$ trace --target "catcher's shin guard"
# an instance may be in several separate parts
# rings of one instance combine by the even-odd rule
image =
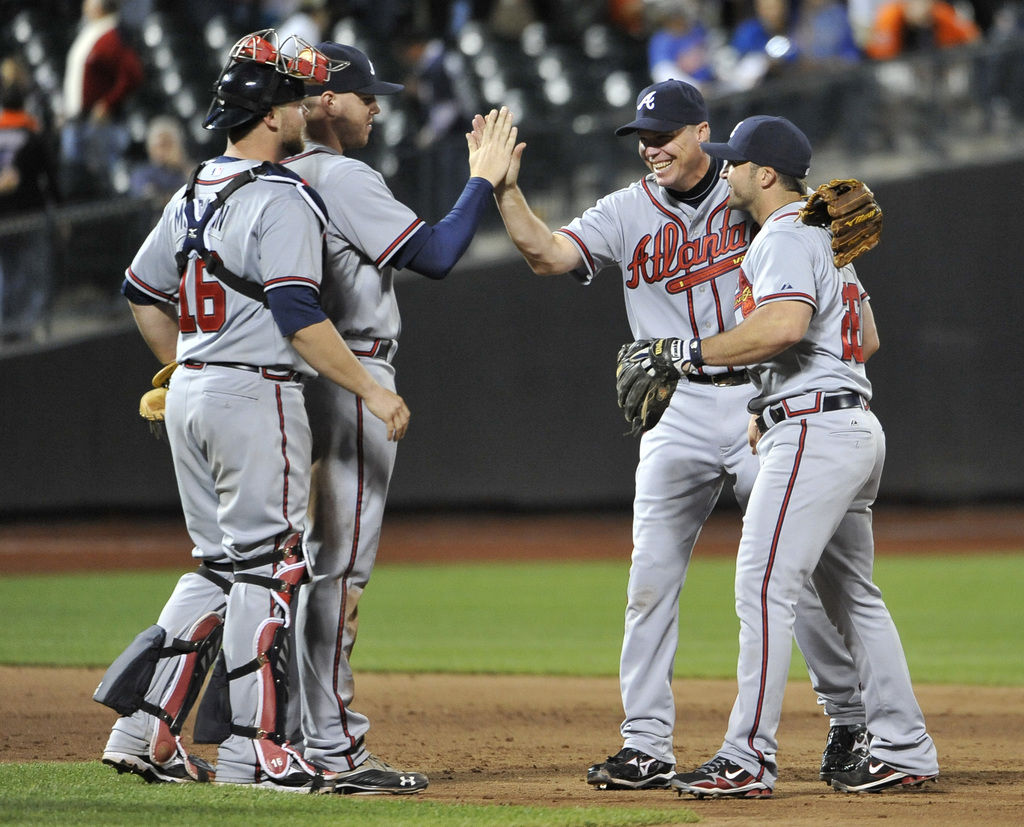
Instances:
[[[220,648],[223,629],[223,619],[219,613],[210,612],[196,621],[184,637],[173,640],[171,650],[184,653],[178,664],[171,681],[158,706],[144,702],[140,708],[153,715],[157,720],[155,732],[150,744],[151,757],[159,763],[167,761],[178,749],[178,738],[185,721],[197,698],[207,674]]]
[[[227,672],[223,650],[218,656],[197,709],[193,729],[193,743],[218,744],[230,736],[231,712]]]
[[[228,731],[232,734],[252,739],[263,771],[272,778],[282,778],[289,772],[292,762],[302,759],[288,744],[283,729],[288,695],[288,634],[291,623],[291,605],[296,589],[306,580],[306,566],[302,533],[292,532],[278,538],[274,551],[248,562],[244,567],[236,566],[235,583],[257,585],[270,591],[276,616],[268,617],[259,623],[254,633],[252,660],[228,671],[225,678],[230,682],[255,673],[257,702],[252,725],[238,725],[233,719]],[[272,567],[270,576],[246,572],[259,567],[265,567],[269,562]]]

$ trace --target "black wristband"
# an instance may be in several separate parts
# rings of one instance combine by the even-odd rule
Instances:
[[[704,366],[704,360],[702,354],[702,345],[700,337],[691,339],[689,344],[690,356],[690,360],[693,367],[700,368]]]

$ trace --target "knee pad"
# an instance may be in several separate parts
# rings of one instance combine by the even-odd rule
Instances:
[[[94,700],[115,709],[120,715],[130,715],[141,709],[157,718],[169,727],[171,733],[177,736],[194,703],[221,643],[223,620],[219,613],[209,612],[195,621],[181,637],[172,639],[166,646],[167,632],[157,624],[140,633],[108,669],[93,695]],[[159,659],[182,657],[157,705],[146,701]]]
[[[113,709],[123,716],[131,715],[141,708],[153,678],[158,661],[164,648],[166,633],[162,627],[154,624],[139,634],[115,660],[107,670],[93,694],[94,700]]]
[[[274,601],[282,610],[286,619],[286,625],[290,625],[290,605],[299,586],[307,580],[306,552],[303,532],[290,531],[283,533],[276,538],[274,550],[236,565],[235,570],[234,582],[251,584],[261,586],[269,590]],[[248,574],[248,570],[268,565],[272,565],[272,574],[268,576]]]

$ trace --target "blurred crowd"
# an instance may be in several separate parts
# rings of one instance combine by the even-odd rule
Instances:
[[[465,161],[464,131],[473,113],[485,105],[463,44],[472,27],[497,41],[525,44],[531,35],[537,47],[523,50],[534,65],[556,59],[554,72],[568,69],[576,56],[590,50],[590,34],[600,27],[608,44],[602,64],[635,68],[620,105],[648,83],[676,76],[699,86],[708,98],[755,89],[787,77],[827,76],[838,68],[978,42],[1000,43],[1024,36],[1024,0],[555,0],[94,0],[0,0],[5,25],[0,45],[0,287],[0,331],[16,336],[40,310],[26,283],[22,236],[4,229],[4,219],[59,205],[133,196],[160,206],[184,181],[189,169],[209,149],[196,125],[206,107],[209,86],[224,55],[215,53],[211,31],[219,31],[222,50],[244,32],[270,27],[314,41],[358,36],[378,67],[403,79],[402,116],[390,138],[396,162],[384,168],[405,201],[426,214],[449,207]],[[550,102],[600,110],[605,100],[565,87],[560,96],[545,69]],[[194,99],[171,106],[171,72],[182,75],[177,84],[194,86]],[[152,29],[157,17],[165,27]]]

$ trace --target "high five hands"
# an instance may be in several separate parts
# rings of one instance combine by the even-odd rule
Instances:
[[[513,114],[504,106],[499,110],[492,110],[485,116],[475,115],[472,122],[472,131],[466,134],[469,156],[470,175],[487,179],[497,191],[516,184],[521,158],[525,143],[516,143],[518,131],[513,124]]]

